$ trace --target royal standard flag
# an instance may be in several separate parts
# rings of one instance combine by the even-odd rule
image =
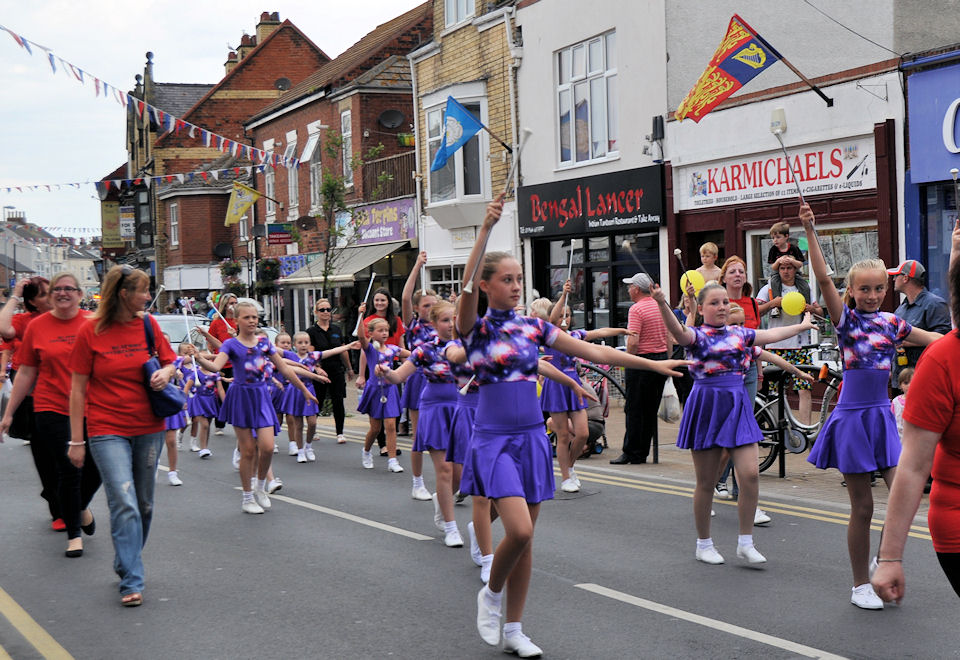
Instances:
[[[484,127],[480,121],[475,118],[473,114],[451,96],[449,96],[447,102],[443,132],[441,142],[430,169],[436,171],[443,168],[450,157]]]
[[[719,104],[760,73],[783,58],[777,51],[746,24],[738,15],[734,14],[729,23],[725,37],[715,52],[707,67],[694,86],[680,104],[675,114],[677,121],[688,117],[697,122]]]
[[[228,210],[224,224],[227,227],[238,224],[247,211],[262,195],[254,189],[241,183],[234,181],[231,196],[228,205]]]

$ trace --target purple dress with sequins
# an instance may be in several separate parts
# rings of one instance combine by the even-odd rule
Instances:
[[[192,390],[192,396],[188,402],[188,411],[191,417],[203,417],[212,418],[217,416],[220,405],[217,393],[217,384],[221,378],[220,373],[206,373],[198,369],[196,373],[190,372],[188,377],[195,381]]]
[[[289,384],[285,376],[281,373],[271,368],[271,373],[268,379],[268,388],[275,411],[280,419],[283,415],[281,408],[284,393],[288,388]],[[282,358],[287,360],[298,361],[299,357],[295,352],[287,350],[283,350],[277,347],[277,351],[280,353]],[[280,383],[281,387],[274,383],[274,380]],[[270,367],[274,366],[271,363]]]
[[[402,388],[400,408],[416,410],[420,410],[420,401],[423,388],[427,380],[422,369],[418,369],[407,379]],[[412,320],[404,335],[406,346],[411,352],[425,343],[436,340],[436,331],[430,323],[421,320],[417,317]],[[413,451],[418,451],[415,447]]]
[[[456,379],[458,391],[466,385],[467,389],[466,394],[458,394],[456,406],[454,414],[451,434],[447,449],[446,461],[463,465],[473,433],[477,408],[479,401],[479,387],[475,379],[471,380],[474,375],[473,367],[467,362],[459,364],[451,363],[451,369]],[[458,339],[447,344],[446,348],[453,346],[462,347],[462,342]]]
[[[165,430],[177,430],[185,428],[188,425],[187,410],[181,410],[176,414],[165,418]],[[177,357],[174,362],[175,369],[173,382],[177,385],[178,388],[182,388],[185,382],[183,371],[184,357]]]
[[[281,396],[281,402],[279,408],[279,412],[297,417],[306,417],[318,415],[319,410],[318,404],[307,400],[302,392],[298,388],[287,385],[284,389]],[[287,358],[297,361],[305,367],[311,370],[321,361],[322,351],[311,351],[303,356],[293,353],[293,357]],[[302,380],[309,390],[313,393],[312,381],[304,377]],[[288,352],[284,351],[285,359]]]
[[[437,450],[446,452],[452,432],[454,415],[458,396],[456,382],[450,363],[442,356],[446,341],[442,347],[440,340],[436,338],[415,348],[408,359],[422,372],[426,380],[420,396],[419,418],[412,450],[417,451]]]
[[[227,390],[225,398],[219,412],[218,418],[236,427],[249,429],[270,428],[276,429],[278,422],[267,387],[266,375],[267,371],[267,364],[276,350],[267,338],[261,337],[255,346],[249,347],[240,342],[238,338],[230,338],[221,345],[220,351],[228,354],[230,361],[233,365],[233,382]]]
[[[755,331],[741,326],[714,326],[691,327],[695,335],[694,341],[687,349],[690,358],[696,362],[689,367],[694,384],[683,411],[676,445],[681,449],[703,450],[721,447],[730,448],[757,443],[763,438],[753,414],[753,407],[744,384],[744,374],[752,362]]]
[[[479,384],[479,400],[473,437],[466,454],[460,492],[490,498],[521,497],[531,504],[552,498],[554,491],[553,458],[537,399],[536,385],[539,348],[553,344],[560,331],[556,326],[540,319],[518,316],[514,311],[489,308],[485,316],[478,319],[465,340],[469,362],[475,370]]]
[[[357,410],[374,419],[397,418],[400,414],[400,399],[397,386],[376,375],[374,370],[377,364],[382,364],[391,369],[393,360],[401,350],[399,346],[388,344],[382,345],[382,351],[378,351],[370,341],[365,350],[368,371],[365,385],[360,397]]]
[[[838,346],[842,349],[844,370],[843,384],[837,404],[822,428],[807,460],[819,468],[833,467],[846,474],[865,473],[897,466],[900,453],[900,442],[895,417],[891,411],[887,387],[896,348],[912,331],[912,326],[893,314],[885,312],[864,313],[844,306],[837,327]]]
[[[542,411],[547,413],[583,410],[587,407],[586,402],[579,399],[575,392],[568,387],[549,379],[545,379],[541,388],[540,402]],[[581,383],[576,367],[576,359],[555,349],[547,348],[545,354],[552,357],[550,364],[578,383]],[[581,340],[585,340],[586,330],[574,330],[569,333],[571,337]]]

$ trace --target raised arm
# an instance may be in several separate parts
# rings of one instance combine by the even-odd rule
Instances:
[[[377,365],[376,369],[376,373],[390,383],[397,384],[404,382],[416,371],[416,365],[410,361],[405,361],[396,369],[391,369],[385,365]]]
[[[549,317],[549,322],[559,327],[564,316],[568,297],[572,287],[571,281],[567,280],[564,284],[559,298],[552,308]]]
[[[651,289],[651,295],[657,303],[667,329],[674,338],[677,344],[685,347],[693,343],[695,339],[695,333],[691,328],[680,324],[679,320],[675,316],[667,301],[664,293],[660,286],[654,283]],[[687,314],[689,319],[692,314]]]
[[[837,290],[831,277],[816,235],[814,228],[815,217],[808,204],[802,204],[799,216],[808,240],[808,254],[812,271],[817,281],[831,319],[835,325],[839,323],[842,313],[843,301]]]
[[[322,359],[326,359],[346,352],[350,350],[358,350],[361,348],[359,340],[333,348],[322,351]]]
[[[314,403],[318,403],[316,398],[311,390],[307,388],[297,375],[296,370],[287,365],[276,351],[270,357],[277,370],[286,377],[288,381],[300,390],[304,395],[307,400]]]
[[[496,200],[488,204],[484,220],[477,234],[477,238],[464,267],[465,279],[462,286],[467,286],[467,278],[476,271],[470,293],[462,290],[458,302],[456,325],[458,333],[461,337],[467,336],[472,330],[477,318],[480,270],[477,266],[482,262],[486,249],[487,241],[494,226],[499,220],[502,212],[505,193],[501,193]]]
[[[205,370],[215,373],[219,372],[225,365],[229,359],[229,356],[225,353],[218,353],[212,361],[205,358],[198,354],[196,357],[197,363]]]
[[[358,334],[361,351],[365,351],[369,343],[366,324],[362,321],[366,308],[366,302],[363,302],[359,307],[358,312],[361,320]],[[361,362],[361,372],[363,369],[363,362]]]
[[[812,321],[811,313],[805,313],[802,323],[778,328],[756,330],[755,345],[762,346],[771,343],[775,343],[797,335],[804,331],[813,329],[817,326]]]
[[[16,331],[12,324],[12,319],[16,314],[19,303],[23,300],[22,296],[24,287],[29,280],[23,279],[16,283],[13,293],[9,296],[6,302],[0,310],[0,335],[5,339],[13,339],[16,335]]]
[[[561,332],[557,336],[553,344],[554,348],[568,355],[579,357],[592,362],[602,364],[611,364],[630,368],[647,370],[670,376],[682,376],[673,370],[680,366],[692,364],[690,360],[652,360],[628,354],[612,347],[599,345],[579,340]]]
[[[402,291],[401,302],[401,318],[405,326],[408,326],[412,320],[414,311],[412,299],[415,291],[419,275],[427,260],[427,255],[425,251],[421,251],[418,255],[417,259],[409,274]]]
[[[585,336],[585,341],[593,341],[593,340],[625,335],[635,337],[639,334],[625,328],[609,328],[602,328],[586,331]]]

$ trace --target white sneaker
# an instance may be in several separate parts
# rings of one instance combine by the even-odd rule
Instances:
[[[766,512],[759,508],[755,510],[754,525],[762,525],[771,522],[771,518]]]
[[[504,635],[503,646],[503,651],[506,653],[514,654],[521,658],[541,657],[544,652],[537,646],[524,634],[521,632],[508,637]]]
[[[202,449],[198,450],[198,457],[202,459],[204,459],[208,458],[212,456],[212,452],[207,448]]]
[[[428,501],[432,499],[430,492],[422,485],[412,487],[411,495],[412,499],[420,501]]]
[[[307,462],[316,462],[316,456],[314,450],[309,446],[305,448],[305,452]]]
[[[215,434],[215,435],[220,436],[224,435],[224,433],[223,429],[217,428],[216,427]]]
[[[470,542],[470,553],[472,561],[480,568],[482,565],[482,554],[478,544],[475,532],[474,524],[471,520],[467,525]]]
[[[269,481],[267,485],[267,493],[272,494],[282,489],[283,484],[282,479],[276,478]]]
[[[569,478],[573,480],[576,484],[579,489],[581,485],[580,480],[574,468],[572,466],[569,471]]]
[[[746,560],[749,564],[757,564],[766,563],[766,559],[753,545],[745,546],[738,545],[736,553],[738,558]]]
[[[489,645],[496,646],[500,640],[500,608],[492,608],[488,606],[484,595],[487,588],[483,586],[480,590],[477,597],[477,629],[482,639]]]
[[[339,444],[343,444],[347,442],[346,441],[344,434],[338,434],[336,438],[336,442]]]
[[[308,461],[305,450],[298,450],[296,461],[298,463],[305,463]]]
[[[444,542],[447,547],[461,548],[464,545],[462,537],[458,529],[455,529],[447,533],[446,532]]]
[[[299,450],[295,441],[290,441],[288,445],[288,455],[293,456],[298,455]]]
[[[179,477],[177,471],[170,471],[168,474],[168,480],[171,486],[181,486],[183,483]]]
[[[881,610],[884,606],[883,601],[877,596],[869,582],[862,585],[852,588],[851,603],[862,609]]]
[[[273,452],[274,454],[278,454],[279,452],[279,445],[276,443],[275,442]]]
[[[568,493],[574,493],[579,492],[580,488],[577,482],[573,478],[569,478],[562,481],[561,488],[562,491]]]
[[[193,452],[199,452],[201,449],[198,440],[195,438],[191,438],[190,445],[190,451]]]
[[[714,565],[723,564],[725,560],[716,549],[714,545],[704,549],[697,548],[695,556],[697,560],[705,563]]]
[[[260,490],[254,490],[254,496],[257,504],[265,510],[268,510],[272,507],[271,502],[266,491]]]
[[[239,471],[241,455],[238,449],[234,447],[232,459],[232,463],[234,470]]]
[[[720,499],[729,500],[733,498],[727,487],[726,483],[718,483],[715,487],[714,496]]]
[[[445,527],[444,526],[445,521],[441,510],[439,504],[437,495],[438,494],[434,493],[430,496],[433,502],[434,510],[434,521],[435,525],[440,531],[444,531]]]
[[[399,463],[396,458],[388,459],[388,471],[396,473],[401,473],[405,470]]]
[[[491,554],[489,562],[482,560],[481,570],[480,575],[481,581],[485,584],[489,583],[490,574],[492,566],[493,556]]]
[[[713,509],[711,509],[711,517],[715,517],[716,515],[716,511]]]
[[[262,514],[266,511],[254,500],[245,501],[242,504],[242,512],[250,514]]]
[[[374,467],[373,457],[371,452],[363,451],[362,454],[362,464],[363,468],[370,469]]]

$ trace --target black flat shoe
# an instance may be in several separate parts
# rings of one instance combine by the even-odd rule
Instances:
[[[646,459],[639,459],[631,457],[625,454],[622,454],[616,458],[609,461],[610,464],[618,465],[631,464],[642,464],[646,463]]]
[[[89,536],[95,535],[96,527],[96,523],[95,518],[92,518],[90,523],[87,525],[81,525],[81,529],[83,533]]]
[[[65,556],[69,558],[77,558],[83,556],[83,549],[82,548],[78,549],[69,550],[71,549],[65,550]]]

